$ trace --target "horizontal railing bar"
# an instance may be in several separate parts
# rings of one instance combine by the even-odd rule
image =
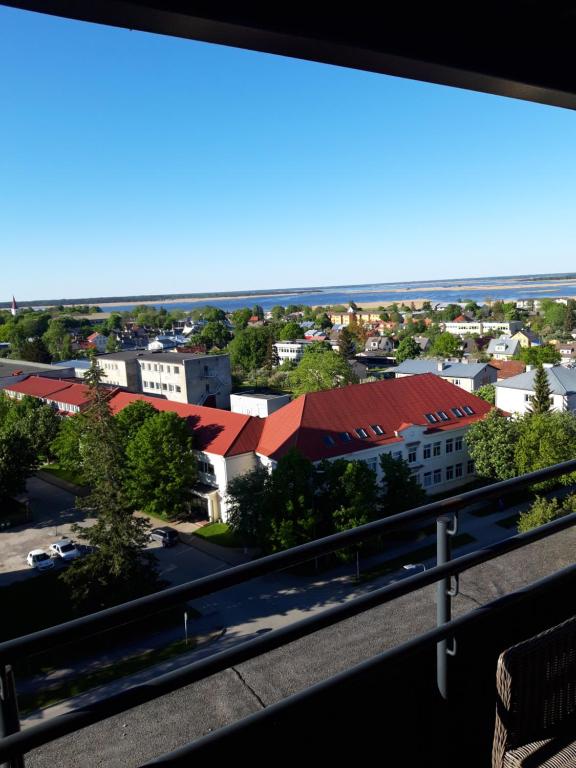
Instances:
[[[221,728],[171,752],[140,765],[139,768],[150,768],[164,766],[190,765],[190,757],[200,758],[203,750],[223,739],[240,733],[253,725],[262,725],[301,706],[315,696],[332,690],[338,686],[351,682],[360,675],[370,673],[383,664],[394,664],[431,646],[454,635],[457,631],[479,622],[488,614],[494,615],[505,612],[525,599],[529,599],[540,592],[553,588],[568,575],[576,572],[576,565],[571,565],[528,586],[503,596],[441,626],[430,630],[395,647],[387,650],[285,698],[237,721]]]
[[[483,499],[568,473],[576,470],[576,460],[571,460],[547,468],[440,500],[342,532],[246,563],[206,577],[180,585],[52,627],[0,643],[0,663],[12,663],[30,654],[47,650],[55,645],[88,636],[137,619],[156,610],[172,607],[186,599],[192,600],[294,565],[351,545],[368,538],[400,529],[413,522],[429,518]]]
[[[7,738],[16,740],[23,752],[168,693],[305,636],[431,584],[443,578],[460,573],[482,563],[523,547],[561,531],[576,524],[576,512],[539,527],[455,559],[443,565],[428,569],[404,580],[390,584],[322,612],[243,643],[237,647],[229,649],[184,666],[96,703],[31,727],[20,733]],[[0,760],[2,759],[4,742],[0,740]]]
[[[291,702],[297,696],[299,701],[305,697],[321,690],[323,686],[335,685],[377,665],[389,658],[395,660],[411,652],[417,652],[428,645],[453,635],[458,629],[474,623],[487,613],[510,609],[511,605],[527,597],[542,591],[576,571],[576,564],[564,569],[476,609],[440,627],[426,632],[392,649],[385,651],[380,654],[288,698],[279,703]],[[78,710],[29,728],[0,740],[0,762],[13,756],[22,754],[43,744],[103,719],[102,717],[86,722],[85,717],[89,717],[95,709],[100,709],[105,702],[92,704],[84,710]],[[174,676],[174,672],[138,687],[145,690],[149,686],[155,686],[158,681]],[[137,689],[133,689],[110,698],[107,702],[126,697]],[[243,644],[242,648],[251,644],[254,648],[263,637]],[[405,581],[420,581],[423,574],[419,574]],[[106,713],[106,718],[118,713],[115,707]],[[256,654],[250,654],[247,658],[239,657],[236,663],[242,662]],[[158,697],[153,695],[146,698],[146,701]],[[235,724],[219,731],[226,730],[239,724]],[[284,631],[275,629],[274,633]],[[54,729],[57,720],[59,725]]]

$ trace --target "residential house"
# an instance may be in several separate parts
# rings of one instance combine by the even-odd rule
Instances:
[[[492,367],[496,368],[497,372],[497,380],[507,379],[525,372],[526,366],[522,361],[514,360],[497,360],[492,358],[489,362]]]
[[[425,336],[418,335],[413,337],[415,342],[420,346],[422,353],[426,353],[429,352],[432,346],[432,342],[431,339]]]
[[[542,340],[534,332],[529,329],[524,328],[514,334],[511,338],[518,341],[522,348],[529,348],[533,346],[542,346]]]
[[[403,362],[394,368],[390,369],[398,379],[406,377],[424,374],[433,374],[469,392],[473,392],[483,385],[495,383],[497,379],[497,370],[487,363],[451,362],[447,361],[433,360],[410,359]]]
[[[307,347],[318,342],[317,340],[305,339],[298,339],[296,340],[275,342],[274,345],[279,364],[289,361],[297,364],[302,358]],[[338,342],[330,338],[329,343],[334,352],[338,350]]]
[[[555,349],[559,352],[561,358],[560,362],[564,365],[572,365],[576,363],[576,343],[556,341],[554,344]]]
[[[394,339],[390,336],[371,336],[366,339],[364,350],[365,353],[381,352],[388,355],[394,353]]]
[[[94,332],[87,337],[86,341],[95,348],[98,353],[105,353],[108,341],[108,337],[98,332]]]
[[[529,370],[516,376],[497,382],[496,387],[496,407],[508,412],[522,415],[528,411],[534,394],[534,378],[537,370],[528,366]],[[551,406],[553,410],[576,412],[576,370],[559,365],[550,366],[544,365],[551,393]]]
[[[487,350],[487,354],[498,360],[511,360],[520,348],[520,342],[517,340],[510,337],[503,336],[496,339],[492,339],[489,344]]]

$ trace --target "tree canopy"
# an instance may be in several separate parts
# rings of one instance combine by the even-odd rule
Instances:
[[[305,350],[304,354],[294,371],[289,374],[290,385],[295,395],[341,387],[357,382],[357,378],[347,360],[321,344],[313,344]]]

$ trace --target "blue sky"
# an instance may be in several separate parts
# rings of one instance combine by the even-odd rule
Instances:
[[[129,294],[234,290],[568,271],[574,271],[574,212],[576,208],[576,114],[566,110],[286,58],[71,21],[0,7],[0,279],[2,300]]]

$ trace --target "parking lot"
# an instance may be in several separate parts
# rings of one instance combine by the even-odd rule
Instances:
[[[50,545],[66,537],[75,538],[71,530],[73,523],[88,527],[95,521],[87,512],[75,506],[75,497],[68,492],[36,477],[28,479],[27,489],[32,515],[30,525],[11,528],[0,528],[0,587],[36,575],[36,570],[27,566],[26,557],[31,550],[40,549],[47,551]],[[218,571],[228,566],[220,560],[183,543],[164,549],[159,541],[152,541],[149,546],[158,557],[161,577],[174,584],[181,583]],[[65,568],[65,564],[57,560],[55,568]]]

